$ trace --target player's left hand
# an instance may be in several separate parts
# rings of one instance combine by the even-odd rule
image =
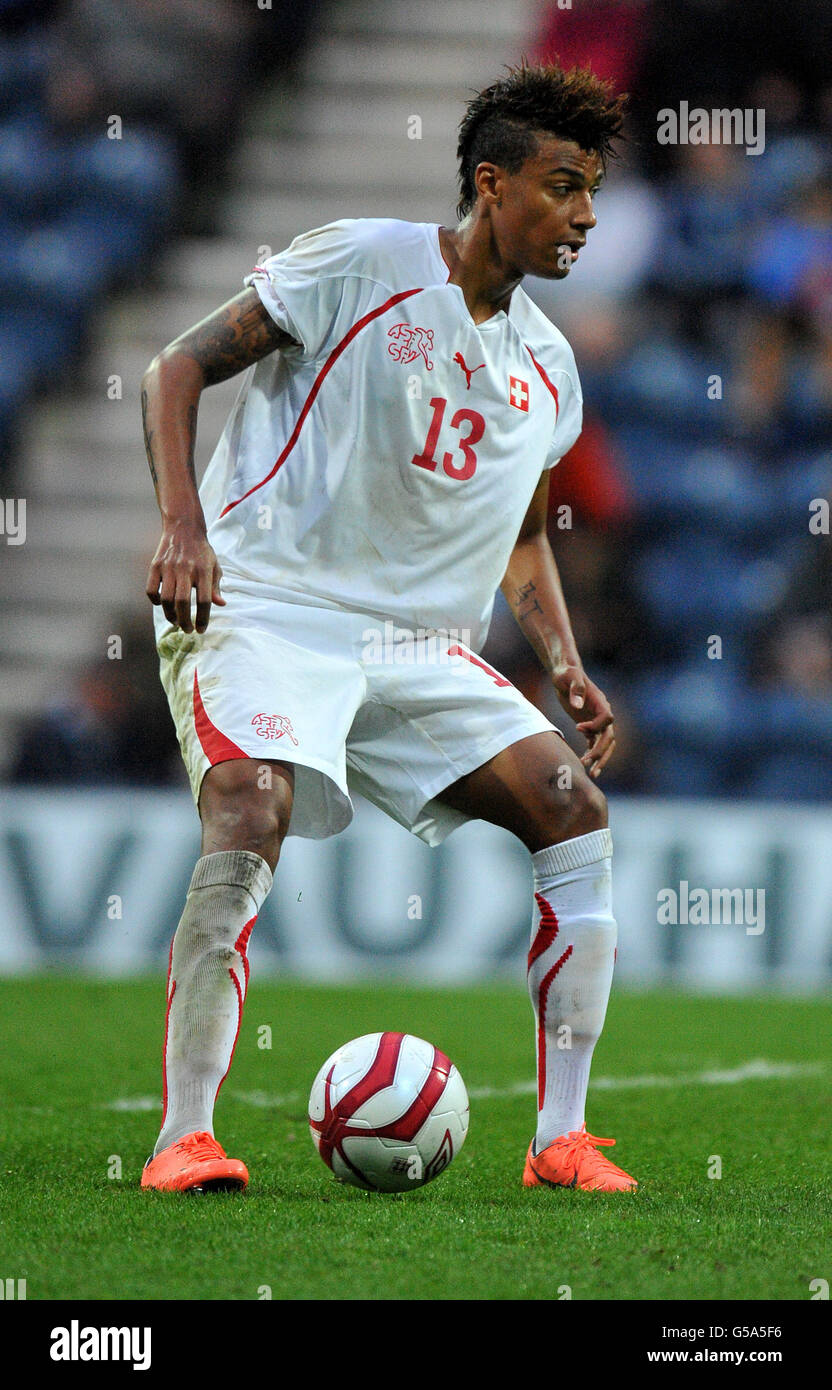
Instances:
[[[596,780],[613,753],[615,742],[613,716],[609,702],[603,692],[587,676],[580,665],[570,665],[552,674],[552,682],[563,709],[575,720],[576,728],[586,737],[589,747],[580,759],[589,774]]]

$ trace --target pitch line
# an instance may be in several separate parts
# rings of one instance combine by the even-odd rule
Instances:
[[[293,1092],[280,1095],[272,1095],[262,1091],[257,1090],[248,1092],[227,1091],[227,1094],[239,1101],[255,1108],[268,1109],[278,1108],[297,1103],[301,1098],[301,1092]],[[145,1112],[161,1109],[162,1101],[159,1096],[122,1097],[106,1104],[103,1108],[120,1112]]]
[[[772,1063],[760,1058],[729,1069],[711,1069],[695,1073],[684,1073],[673,1076],[647,1075],[628,1077],[604,1077],[590,1078],[589,1089],[606,1090],[618,1090],[702,1086],[733,1085],[752,1080],[763,1080],[818,1075],[824,1070],[824,1063]],[[537,1093],[537,1081],[524,1081],[501,1088],[483,1087],[469,1089],[471,1099],[504,1099]]]
[[[740,1084],[746,1081],[818,1076],[826,1069],[822,1062],[798,1063],[779,1063],[756,1059],[732,1068],[706,1070],[694,1073],[684,1073],[673,1076],[651,1074],[629,1077],[599,1077],[590,1079],[590,1089],[611,1091],[618,1090],[730,1085]],[[228,1092],[238,1102],[260,1109],[276,1109],[299,1103],[303,1097],[298,1091],[277,1095],[256,1090],[248,1092]],[[520,1081],[505,1087],[469,1087],[469,1097],[475,1100],[508,1099],[537,1093],[536,1081]],[[104,1108],[121,1112],[145,1112],[161,1109],[161,1100],[156,1095],[128,1098],[120,1098],[106,1104]]]

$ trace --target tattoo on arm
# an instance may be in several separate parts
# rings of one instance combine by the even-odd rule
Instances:
[[[280,347],[290,346],[293,341],[268,315],[255,291],[250,291],[222,307],[183,337],[182,347],[201,367],[206,387],[226,380]]]
[[[255,290],[249,288],[172,343],[169,348],[197,363],[202,375],[197,391],[232,377],[278,348],[291,346],[294,340],[273,321],[263,306]],[[186,464],[189,477],[196,488],[195,455],[197,424],[197,403],[187,405],[186,434]],[[148,393],[143,388],[141,398],[144,440],[150,473],[158,494],[158,477],[153,454],[154,431],[148,426]]]
[[[153,432],[148,429],[147,420],[147,410],[148,402],[147,391],[143,389],[141,393],[141,399],[142,417],[144,441],[148,463],[152,479],[155,487],[158,481],[152,453],[152,446]]]
[[[535,612],[543,612],[542,608],[536,596],[536,588],[533,582],[529,582],[517,590],[515,599],[517,620],[521,623]]]

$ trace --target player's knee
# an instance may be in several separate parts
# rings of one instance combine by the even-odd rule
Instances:
[[[564,840],[573,838],[607,826],[608,820],[606,796],[588,776],[582,774],[569,788],[561,787],[557,779],[548,781],[544,807],[539,819],[533,852]]]
[[[206,776],[200,798],[200,812],[206,835],[212,847],[248,849],[261,854],[269,861],[276,858],[288,827],[292,803],[292,788],[289,780],[268,767],[258,768],[252,761],[234,760],[216,767]]]
[[[288,818],[275,798],[262,796],[256,793],[247,792],[238,798],[223,797],[212,808],[209,820],[212,833],[228,843],[227,847],[247,849],[260,854],[262,846],[280,845],[285,834],[288,823]]]
[[[575,829],[571,832],[575,835],[589,833],[595,830],[606,828],[608,824],[607,799],[596,783],[586,775],[573,790],[572,816]]]

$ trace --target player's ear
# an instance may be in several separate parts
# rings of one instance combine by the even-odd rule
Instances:
[[[499,204],[501,199],[503,176],[503,172],[500,167],[492,163],[483,161],[477,167],[474,177],[474,182],[477,193],[486,203]]]

